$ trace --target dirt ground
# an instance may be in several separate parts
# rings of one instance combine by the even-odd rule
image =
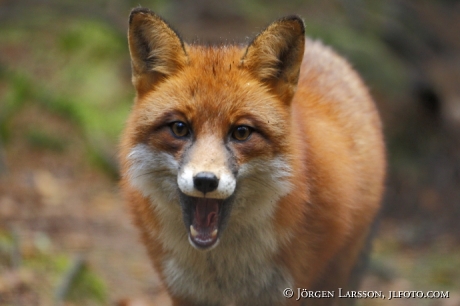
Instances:
[[[116,182],[81,159],[82,153],[77,140],[63,153],[36,150],[19,141],[13,142],[2,152],[6,168],[0,179],[0,230],[16,234],[20,260],[26,262],[42,254],[64,254],[72,260],[80,255],[107,284],[109,301],[115,302],[125,300],[150,300],[151,305],[167,305],[162,302],[154,302],[160,291],[159,282],[148,261],[144,250],[138,240],[138,236],[132,225],[119,194]],[[60,281],[41,274],[40,270],[17,264],[22,267],[18,269],[10,269],[0,266],[0,305],[8,305],[51,305],[52,295]],[[74,134],[73,128],[61,119],[32,108],[24,110],[13,125],[24,126],[22,120],[27,120],[32,115],[61,133],[69,135]]]

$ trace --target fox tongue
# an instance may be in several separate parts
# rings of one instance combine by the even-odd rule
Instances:
[[[195,209],[191,226],[190,227],[190,238],[194,243],[197,246],[201,248],[209,248],[217,242],[218,221],[219,205],[219,200],[214,199],[200,198],[196,198]]]
[[[199,198],[197,201],[194,221],[195,221],[193,225],[196,225],[197,229],[199,228],[204,229],[209,229],[212,231],[217,224],[218,210],[219,210],[218,201],[214,199]]]

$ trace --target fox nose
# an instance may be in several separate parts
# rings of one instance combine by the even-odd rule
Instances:
[[[219,180],[213,173],[209,172],[200,172],[193,177],[194,188],[206,194],[207,192],[211,192],[217,189],[219,181]]]

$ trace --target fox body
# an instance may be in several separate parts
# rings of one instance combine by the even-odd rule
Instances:
[[[305,300],[283,297],[283,289],[334,290],[353,287],[353,273],[379,206],[382,193],[385,163],[380,121],[374,104],[361,80],[346,62],[321,43],[305,39],[303,22],[296,16],[276,20],[247,46],[205,46],[185,44],[162,19],[147,9],[139,8],[131,12],[128,34],[136,99],[122,138],[120,154],[122,173],[121,186],[150,257],[169,293],[174,305],[297,305]],[[308,303],[324,304],[343,303],[347,299],[309,299]]]

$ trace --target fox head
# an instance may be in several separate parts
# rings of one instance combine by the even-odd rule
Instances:
[[[132,64],[132,80],[137,92],[136,100],[123,137],[121,157],[124,176],[130,185],[151,201],[153,209],[162,215],[163,222],[177,222],[178,218],[186,226],[176,230],[178,235],[187,236],[191,245],[198,249],[212,249],[222,239],[226,228],[235,227],[243,228],[270,218],[276,208],[276,201],[288,193],[293,183],[291,179],[293,169],[292,152],[291,102],[297,85],[304,48],[304,24],[299,17],[287,17],[274,22],[263,31],[247,46],[218,46],[212,47],[186,44],[166,22],[149,10],[140,8],[133,10],[130,16],[128,38]]]

